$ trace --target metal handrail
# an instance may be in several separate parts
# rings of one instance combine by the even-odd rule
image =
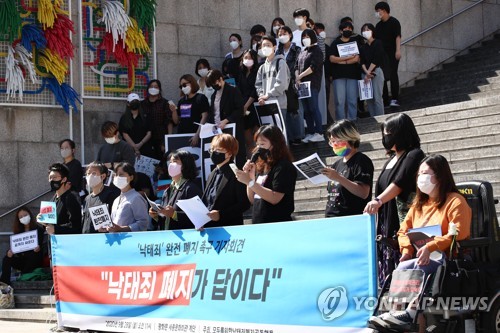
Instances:
[[[47,191],[41,194],[40,194],[24,203],[17,206],[6,212],[1,215],[0,214],[0,219],[14,212],[20,208],[27,205],[32,202],[47,194],[51,192],[51,190],[47,190]]]
[[[478,1],[470,5],[459,11],[444,19],[421,31],[415,35],[410,37],[402,42],[401,45],[403,45],[417,38],[426,33],[454,18],[464,12],[468,10],[485,1],[486,0],[478,0]]]

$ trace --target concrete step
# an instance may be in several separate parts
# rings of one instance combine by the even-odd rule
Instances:
[[[14,309],[0,309],[0,320],[18,321],[29,322],[53,322],[56,326],[57,317],[55,308],[28,309],[21,309],[18,308]]]
[[[16,308],[47,308],[54,307],[55,303],[55,296],[53,295],[37,293],[20,293],[22,294],[16,292],[14,296]]]

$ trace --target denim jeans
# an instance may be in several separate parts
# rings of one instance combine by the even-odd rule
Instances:
[[[307,127],[307,134],[322,133],[322,118],[318,103],[319,95],[319,91],[311,87],[311,97],[307,98],[301,99],[301,103],[303,107],[304,111],[304,116],[306,121]]]
[[[382,115],[384,115],[384,106],[382,94],[383,94],[384,76],[383,72],[379,66],[374,72],[376,75],[372,80],[373,94],[373,98],[366,101],[367,103],[367,108],[369,112],[372,117]],[[363,80],[365,76],[366,76],[363,72]]]
[[[296,113],[288,112],[284,111],[285,115],[286,132],[288,140],[288,142],[302,138],[301,133],[302,132],[304,128],[304,124],[303,117],[300,116],[300,113]]]
[[[341,78],[334,80],[335,113],[336,118],[335,122],[346,118],[350,120],[356,120],[357,116],[358,81],[354,79]]]

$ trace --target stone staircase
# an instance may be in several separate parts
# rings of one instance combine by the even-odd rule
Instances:
[[[420,137],[422,149],[426,154],[438,153],[444,155],[450,163],[456,182],[471,180],[486,180],[493,184],[495,198],[500,197],[500,94],[498,96],[420,109],[406,112],[413,119]],[[326,204],[326,184],[316,185],[302,179],[297,182],[295,197],[295,219],[306,219],[323,217]],[[381,142],[380,125],[388,115],[358,120],[358,126],[361,133],[361,143],[360,150],[368,155],[373,161],[375,167],[374,182],[378,179],[382,167],[387,157]],[[331,164],[335,158],[332,151],[326,142],[312,143],[294,148],[293,153],[296,160],[317,152],[327,164]],[[495,208],[500,213],[500,205]]]
[[[432,106],[471,100],[476,100],[496,96],[500,94],[500,33],[498,32],[488,39],[481,42],[478,46],[468,49],[462,54],[453,58],[452,62],[446,63],[427,73],[425,78],[416,80],[414,86],[401,89],[400,97],[401,107],[402,111],[412,110]]]

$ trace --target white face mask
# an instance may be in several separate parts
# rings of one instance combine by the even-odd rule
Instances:
[[[62,158],[66,158],[72,155],[72,149],[64,148],[66,149],[61,149],[60,151]]]
[[[295,23],[297,26],[301,26],[304,22],[304,19],[302,17],[298,17],[294,19]]]
[[[309,38],[304,38],[302,41],[303,46],[305,47],[309,47],[311,44],[311,39]]]
[[[262,48],[257,51],[259,57],[263,58],[267,57],[263,54]]]
[[[251,59],[243,59],[243,65],[248,68],[252,67],[254,65],[254,61]]]
[[[277,34],[281,26],[273,26],[273,30],[274,34]]]
[[[273,48],[271,47],[262,47],[261,50],[262,50],[262,54],[266,57],[271,56],[269,55],[273,54]]]
[[[19,219],[20,223],[24,225],[28,225],[30,223],[31,219],[30,215],[27,215]]]
[[[281,44],[285,44],[289,42],[290,38],[288,35],[283,35],[278,38],[278,39]]]
[[[91,189],[95,187],[101,183],[101,177],[97,175],[87,175],[86,177],[86,181],[88,185]]]
[[[380,13],[377,11],[374,13],[375,18],[380,19],[381,17]]]
[[[185,95],[189,95],[191,91],[191,86],[189,85],[186,86],[181,88],[182,91]]]
[[[256,51],[257,51],[257,44],[253,44],[252,47],[253,50]]]
[[[240,44],[239,43],[238,41],[232,41],[229,43],[231,48],[234,50],[238,48]]]
[[[367,31],[363,31],[362,34],[363,37],[368,40],[372,38],[372,31],[368,30]]]
[[[431,182],[432,175],[428,174],[420,174],[418,177],[417,181],[417,185],[421,192],[422,192],[428,195],[433,191],[436,185]]]
[[[209,71],[207,68],[203,68],[198,70],[198,74],[202,77],[206,77]]]
[[[173,162],[168,164],[168,173],[171,177],[175,177],[181,174],[182,170],[182,165],[181,165],[177,163]]]
[[[126,177],[115,176],[113,180],[113,184],[118,188],[121,190],[122,190],[127,187],[127,186],[129,183],[128,178]]]
[[[116,142],[116,140],[114,136],[110,138],[104,138],[106,142],[106,143],[111,144],[115,144]]]
[[[319,34],[320,37],[324,39],[325,37],[326,39],[326,32],[325,31],[321,31]]]
[[[160,92],[161,91],[157,88],[149,88],[148,91],[149,94],[153,96],[158,95]]]

